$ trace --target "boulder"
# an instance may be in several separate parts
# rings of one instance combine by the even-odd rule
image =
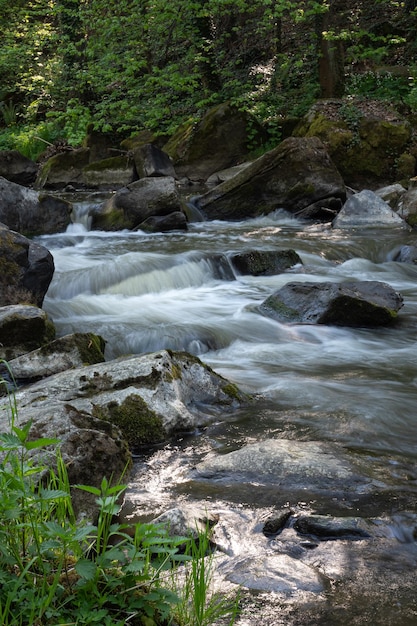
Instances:
[[[156,177],[142,179],[132,183],[116,192],[112,197],[100,207],[92,211],[92,229],[107,230],[135,229],[147,219],[152,216],[166,216],[174,212],[181,211],[181,200],[173,177]]]
[[[19,152],[15,150],[4,150],[0,152],[0,176],[10,181],[24,186],[32,184],[36,178],[38,170],[38,165],[33,161],[25,157]]]
[[[148,143],[134,150],[134,156],[133,156],[137,174],[141,178],[156,176],[167,176],[176,177],[175,169],[168,155],[152,143]]]
[[[402,296],[398,293],[388,284],[376,281],[353,281],[338,284],[329,282],[317,283],[303,282],[289,283],[268,297],[258,308],[259,312],[282,323],[296,323],[323,324],[353,327],[374,327],[388,325],[396,319],[399,310],[403,304]]]
[[[64,232],[71,221],[72,205],[67,201],[29,189],[0,177],[0,221],[12,230],[31,236]]]
[[[396,111],[380,102],[374,102],[370,100],[353,102],[334,98],[333,100],[321,100],[315,103],[293,132],[294,137],[318,137],[323,141],[332,160],[340,172],[346,184],[355,188],[367,186],[377,187],[389,180],[403,178],[402,170],[399,170],[400,164],[404,162],[407,148],[411,138],[411,124]]]
[[[90,163],[83,167],[80,180],[78,185],[84,188],[110,190],[124,187],[138,178],[133,160],[130,156],[124,155],[120,155]]]
[[[45,312],[41,309],[34,306],[26,305],[11,305],[0,308],[0,358],[9,361],[24,353],[32,351],[48,343],[54,339],[55,335],[55,328]]]
[[[79,188],[84,187],[83,174],[83,168],[89,164],[90,158],[90,152],[89,148],[82,148],[74,150],[67,150],[56,154],[48,159],[41,167],[38,174],[35,185],[39,189],[45,188],[48,189],[63,189],[68,186]]]
[[[349,197],[341,210],[333,222],[333,228],[377,227],[386,226],[391,227],[395,226],[403,228],[407,227],[406,223],[396,212],[391,209],[390,205],[386,202],[377,194],[369,190],[364,190]]]
[[[395,184],[389,185],[382,188],[376,190],[375,193],[390,206],[392,210],[397,211],[402,197],[406,192],[406,190],[401,184],[397,183]]]
[[[248,401],[248,397],[196,358],[184,353],[161,352],[129,357],[61,372],[15,392],[16,420],[19,425],[32,420],[32,437],[55,437],[59,439],[62,456],[67,464],[71,484],[79,483],[98,486],[104,476],[120,478],[130,458],[126,441],[132,448],[147,447],[177,433],[193,430],[237,408]],[[0,428],[7,429],[9,404],[7,399],[0,399]],[[77,508],[87,505],[76,501]]]
[[[396,262],[406,263],[413,264],[417,264],[417,245],[403,245],[397,250],[393,256],[392,260]]]
[[[97,363],[104,362],[104,354],[105,342],[101,337],[92,333],[75,333],[54,340],[39,348],[9,361],[7,371],[3,371],[2,375],[3,379],[8,378],[11,383],[20,386],[31,383],[69,369]]]
[[[151,216],[139,225],[135,230],[140,230],[151,233],[162,232],[166,232],[176,230],[181,230],[186,231],[188,228],[187,223],[187,219],[184,213],[180,211],[176,211],[164,216]]]
[[[413,179],[410,183],[410,187],[401,197],[398,204],[398,213],[411,227],[415,228],[417,225],[417,179]]]
[[[44,247],[9,229],[4,225],[0,223],[0,306],[5,306],[13,304],[36,304],[36,306],[41,307],[54,273],[54,262],[51,253]]]
[[[288,138],[272,151],[266,153],[232,178],[215,187],[195,200],[198,209],[209,219],[239,220],[269,213],[281,207],[295,214],[306,209],[318,201],[324,201],[328,198],[338,198],[344,202],[346,195],[345,185],[340,175],[330,159],[325,147],[319,139],[313,138]]]
[[[230,260],[232,265],[237,272],[242,275],[265,276],[275,275],[283,272],[297,264],[303,264],[297,253],[293,250],[288,250],[253,250],[231,255]]]
[[[197,124],[193,121],[187,122],[172,136],[163,149],[172,159],[178,176],[196,180],[205,181],[214,172],[237,165],[243,161],[249,152],[249,143],[251,142],[251,149],[261,145],[266,139],[266,133],[254,118],[249,114],[226,102],[210,109]]]

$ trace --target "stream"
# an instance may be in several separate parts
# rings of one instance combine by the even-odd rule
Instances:
[[[242,611],[236,622],[239,626],[284,624],[291,625],[392,624],[396,626],[417,625],[416,583],[417,535],[417,265],[392,261],[401,245],[417,245],[417,232],[398,229],[332,230],[330,226],[301,221],[280,210],[268,216],[241,222],[192,222],[188,231],[149,235],[139,231],[101,232],[88,230],[87,212],[102,199],[94,194],[76,202],[74,222],[65,233],[36,238],[53,253],[56,270],[44,304],[60,336],[73,332],[94,332],[106,339],[106,359],[166,349],[188,351],[257,399],[252,406],[179,440],[137,456],[128,490],[138,518],[148,519],[181,502],[219,513],[218,543],[225,548],[217,566],[219,586],[242,585]],[[347,280],[376,280],[390,283],[405,299],[396,324],[388,328],[364,329],[311,325],[284,325],[260,315],[255,308],[275,290],[290,281],[342,281]],[[324,443],[352,461],[361,476],[358,486],[318,484],[312,487],[265,479],[243,481],[201,480],[192,475],[193,468],[203,460],[269,439]],[[314,541],[311,545],[301,542],[291,526],[272,540],[261,533],[264,520],[287,506],[297,513],[316,513],[372,519],[376,530],[371,541]],[[294,249],[304,263],[276,276],[242,276],[234,274],[228,261],[230,254],[252,249]]]

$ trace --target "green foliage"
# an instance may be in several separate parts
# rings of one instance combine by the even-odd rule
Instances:
[[[406,100],[412,90],[410,87],[410,79],[407,77],[395,75],[387,71],[383,72],[367,71],[359,74],[351,74],[346,83],[346,93],[351,96],[357,96],[365,98],[395,102],[400,102]]]

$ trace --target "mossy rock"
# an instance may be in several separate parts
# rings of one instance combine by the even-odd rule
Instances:
[[[123,187],[137,179],[136,170],[134,164],[133,159],[126,155],[112,157],[91,163],[85,166],[82,171],[82,178],[83,186],[90,188],[111,189]]]
[[[177,174],[197,180],[206,180],[213,173],[233,166],[243,161],[250,151],[261,145],[266,141],[266,133],[258,123],[246,112],[241,111],[228,102],[212,107],[198,123],[190,121],[182,125],[170,140],[166,144],[163,149],[173,160]]]
[[[36,188],[62,189],[68,185],[72,185],[77,187],[82,186],[82,171],[84,167],[88,165],[90,152],[88,148],[82,148],[75,150],[71,150],[59,153],[48,159],[42,166],[40,170],[35,184]]]
[[[131,448],[136,449],[145,446],[163,442],[167,438],[167,434],[163,426],[163,420],[157,413],[150,409],[141,396],[137,395],[130,395],[120,405],[113,401],[106,406],[97,407],[95,405],[93,415],[98,418],[110,422],[118,427]]]

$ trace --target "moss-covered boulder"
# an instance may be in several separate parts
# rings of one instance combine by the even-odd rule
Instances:
[[[54,273],[54,262],[51,253],[44,247],[9,229],[4,225],[0,223],[0,307],[15,304],[31,304],[41,307]]]
[[[259,124],[249,114],[226,102],[210,109],[197,124],[192,121],[185,123],[164,146],[164,150],[173,160],[177,174],[195,180],[205,180],[216,171],[234,166],[245,160],[249,151],[262,144],[266,138],[265,133]]]
[[[373,188],[396,179],[401,179],[410,172],[416,159],[406,152],[412,136],[411,124],[396,111],[380,103],[369,101],[347,101],[341,100],[320,101],[314,105],[295,129],[293,135],[299,137],[318,137],[323,141],[331,157],[347,184],[354,187],[368,187]]]
[[[283,208],[295,214],[300,213],[319,201],[326,202],[331,199],[345,201],[346,192],[343,180],[328,154],[321,140],[315,137],[308,138],[287,138],[277,148],[264,154],[235,176],[195,199],[196,205],[208,219],[217,219],[238,220],[270,213],[279,208]]]
[[[391,324],[397,317],[399,309],[403,306],[403,297],[388,284],[376,281],[353,281],[338,284],[326,282],[322,283],[296,282],[287,284],[267,298],[258,308],[259,312],[282,323],[299,323],[322,324],[352,327],[377,327]]]

